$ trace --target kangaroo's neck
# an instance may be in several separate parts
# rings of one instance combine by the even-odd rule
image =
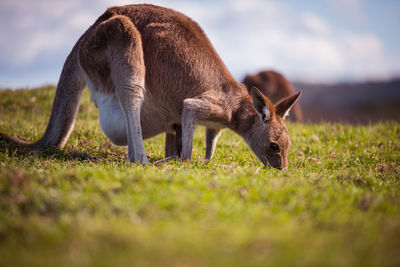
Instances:
[[[260,120],[259,116],[254,109],[253,104],[249,101],[242,103],[232,114],[231,129],[243,137],[246,138],[251,128]]]
[[[227,95],[226,99],[227,105],[229,105],[231,112],[229,127],[232,130],[243,137],[246,138],[252,126],[256,124],[260,119],[253,105],[251,98],[244,85],[237,83],[235,86],[237,87],[232,94]]]

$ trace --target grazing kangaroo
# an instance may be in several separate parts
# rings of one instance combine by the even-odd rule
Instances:
[[[252,86],[257,88],[274,103],[278,102],[281,98],[287,97],[293,94],[294,90],[292,86],[288,80],[280,73],[273,71],[262,71],[257,74],[253,75],[246,75],[243,82],[250,93]],[[303,117],[301,108],[299,103],[295,103],[291,110],[291,114],[294,114],[288,117],[295,121],[299,122],[303,122]]]
[[[244,138],[247,143],[264,165],[270,164],[278,169],[287,167],[287,152],[290,145],[289,137],[283,119],[288,111],[300,96],[300,92],[282,100],[274,106],[271,101],[256,89],[252,89],[250,95],[243,84],[237,82],[228,71],[201,28],[189,18],[173,10],[151,5],[129,5],[109,8],[81,37],[66,60],[57,88],[50,120],[44,135],[38,142],[30,143],[4,134],[2,138],[37,149],[56,146],[61,148],[66,142],[73,128],[83,90],[86,83],[91,93],[91,99],[99,109],[100,125],[106,136],[116,145],[128,145],[128,161],[148,164],[143,141],[162,132],[175,133],[177,125],[181,125],[182,154],[182,160],[191,160],[194,131],[197,125],[205,125],[207,129],[207,142],[212,144],[207,153],[211,157],[221,128],[230,128]],[[166,143],[166,151],[175,151],[177,144],[170,136]]]

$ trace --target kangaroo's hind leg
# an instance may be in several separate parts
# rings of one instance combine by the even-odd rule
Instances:
[[[173,125],[174,131],[173,133],[168,132],[166,133],[165,150],[165,158],[170,157],[181,157],[182,147],[182,128],[180,124],[175,124]]]
[[[165,136],[165,158],[168,158],[177,156],[176,143],[176,134],[174,133],[167,132]]]
[[[98,87],[106,93],[116,94],[125,118],[128,146],[128,160],[132,162],[139,162],[147,165],[148,161],[145,151],[140,120],[140,111],[144,96],[145,70],[141,38],[140,34],[129,18],[117,15],[99,24],[94,31],[83,48],[84,52],[82,55],[88,59],[81,60],[86,67],[86,73],[92,76],[102,84]]]

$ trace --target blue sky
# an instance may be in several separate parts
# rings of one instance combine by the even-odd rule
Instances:
[[[184,13],[199,23],[234,76],[240,81],[246,73],[252,73],[265,69],[274,69],[280,71],[292,80],[330,83],[342,81],[384,80],[400,76],[400,1],[390,0],[375,1],[371,0],[283,0],[279,1],[253,0],[214,1],[186,0],[158,0],[146,2],[169,7]],[[108,6],[133,3],[142,3],[142,1],[92,0],[83,1],[75,0],[17,0],[0,0],[0,88],[32,87],[48,83],[57,83],[64,60],[79,37]]]

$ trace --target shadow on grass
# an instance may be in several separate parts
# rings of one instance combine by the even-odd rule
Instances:
[[[97,162],[101,161],[101,158],[92,156],[85,152],[75,151],[68,152],[59,148],[54,147],[43,149],[39,149],[33,148],[29,145],[30,143],[15,137],[0,133],[0,153],[8,154],[9,156],[13,156],[22,157],[30,155],[34,155],[45,158],[51,159],[55,159],[68,161],[72,160],[86,162]]]
[[[90,162],[94,163],[109,162],[118,162],[125,161],[127,157],[127,153],[117,153],[113,151],[108,151],[105,149],[95,156],[88,154],[90,153],[74,150],[76,151],[70,151],[54,147],[42,149],[33,148],[29,146],[31,143],[15,137],[0,133],[0,153],[8,154],[10,156],[22,158],[28,156],[37,156],[43,158],[65,161],[69,161]],[[180,160],[181,159],[175,156],[165,158],[148,154],[148,158],[151,164],[155,166],[160,166],[171,162]]]

